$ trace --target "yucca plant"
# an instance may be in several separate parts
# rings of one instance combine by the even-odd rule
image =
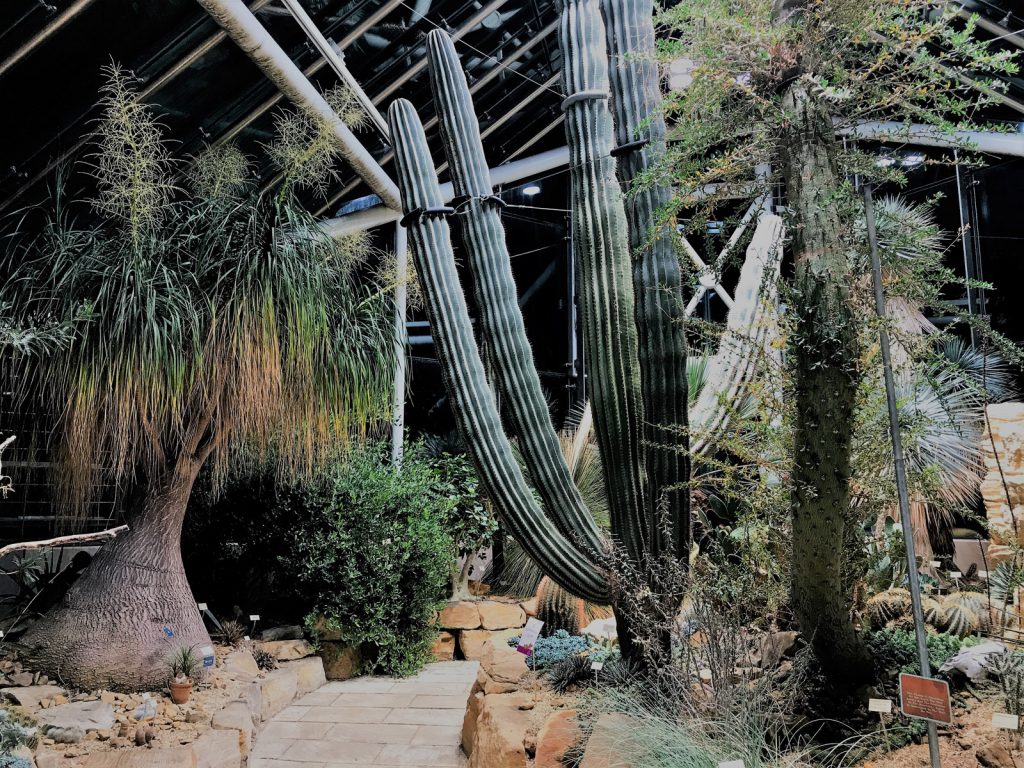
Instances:
[[[145,689],[162,683],[168,633],[176,644],[199,646],[210,642],[182,568],[180,537],[186,505],[200,470],[208,466],[215,485],[232,465],[272,460],[285,475],[309,471],[327,450],[339,448],[384,413],[395,343],[382,293],[357,281],[354,269],[366,249],[361,240],[336,241],[326,238],[292,196],[294,185],[308,182],[297,165],[288,167],[283,188],[261,196],[253,186],[248,161],[232,146],[207,152],[197,160],[198,171],[183,183],[155,117],[128,87],[123,73],[113,68],[106,86],[93,169],[100,190],[92,208],[99,218],[75,218],[61,205],[36,237],[21,237],[8,250],[0,301],[10,303],[14,317],[74,320],[86,304],[91,317],[74,323],[74,343],[37,356],[5,356],[4,382],[16,382],[20,398],[57,417],[52,447],[62,511],[72,523],[103,473],[123,487],[130,531],[105,546],[63,600],[21,639],[37,666],[83,688]]]

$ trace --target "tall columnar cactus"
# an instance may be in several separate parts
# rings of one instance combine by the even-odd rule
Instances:
[[[502,203],[493,196],[469,92],[452,44],[438,31],[428,37],[429,64],[439,119],[457,196],[451,207],[444,207],[420,123],[407,101],[394,102],[390,115],[400,187],[413,253],[423,280],[435,341],[459,426],[502,521],[547,575],[574,593],[595,601],[610,598],[606,577],[594,555],[605,546],[571,479],[544,406],[519,310],[498,210]],[[614,125],[607,101],[610,87],[603,26],[598,0],[567,0],[562,14],[563,86],[571,171],[574,238],[580,267],[580,305],[589,364],[595,429],[606,477],[613,535],[634,563],[643,563],[658,545],[653,536],[656,503],[649,492],[647,468],[675,452],[661,454],[657,462],[645,442],[644,387],[636,324],[673,323],[664,313],[638,318],[627,216],[616,170]],[[494,393],[488,388],[455,267],[447,218],[456,213],[463,226],[483,338],[491,355],[496,384],[508,409],[538,501],[520,471],[499,420]],[[652,344],[645,354],[663,365],[680,364],[679,376],[658,371],[659,381],[650,383],[651,398],[685,396],[685,348],[663,327],[642,328],[670,342]],[[685,460],[672,471],[661,468],[657,488],[666,488],[666,476],[686,482]],[[633,227],[649,228],[654,219],[654,202],[647,202],[645,214],[633,217]],[[651,295],[662,284],[642,273],[636,278]],[[676,528],[688,539],[689,521],[685,511]],[[639,252],[646,234],[633,236]],[[677,515],[686,502],[678,502],[672,510]]]
[[[669,207],[673,191],[665,184],[648,182],[633,190],[637,179],[654,171],[655,158],[666,150],[666,125],[660,112],[661,90],[655,47],[652,0],[600,0],[606,24],[613,112],[618,146],[618,175],[627,191],[626,209],[629,220],[630,246],[633,253],[633,277],[645,422],[644,427],[652,509],[657,515],[664,509],[673,525],[674,548],[681,557],[687,556],[691,537],[688,481],[691,472],[685,438],[688,428],[688,401],[686,368],[685,307],[682,292],[680,268],[671,230],[662,220],[662,212]]]

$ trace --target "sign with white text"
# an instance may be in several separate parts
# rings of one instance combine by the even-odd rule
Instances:
[[[953,722],[948,682],[902,673],[899,678],[900,684],[900,708],[905,716],[934,721],[938,723],[949,724]]]

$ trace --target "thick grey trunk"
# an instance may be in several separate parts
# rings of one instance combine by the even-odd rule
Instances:
[[[173,651],[181,646],[198,647],[210,641],[184,572],[180,546],[182,524],[199,465],[193,462],[179,462],[179,466],[151,486],[139,511],[129,523],[132,530],[103,547],[84,574],[53,609],[27,632],[22,641],[28,658],[35,667],[68,684],[88,689],[101,687],[119,690],[146,690],[164,686],[169,676],[166,661]]]
[[[796,385],[792,514],[793,536],[792,603],[803,633],[810,639],[827,675],[860,682],[871,672],[866,653],[851,621],[849,588],[842,578],[845,529],[850,512],[850,450],[855,402],[859,379],[857,334],[846,291],[851,278],[843,241],[844,223],[837,203],[841,180],[837,164],[835,140],[828,111],[799,80],[789,86],[782,102],[788,118],[780,150],[789,206],[793,217],[793,250],[796,268],[794,301],[797,327],[793,342]]]

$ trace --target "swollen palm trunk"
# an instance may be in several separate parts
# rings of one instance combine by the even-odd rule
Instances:
[[[871,671],[866,654],[850,619],[850,592],[842,577],[845,530],[850,512],[850,460],[854,405],[859,381],[857,335],[847,291],[851,276],[842,240],[843,225],[836,198],[840,185],[834,136],[829,112],[798,79],[784,94],[783,107],[791,118],[782,137],[780,152],[789,205],[794,219],[793,248],[796,269],[794,307],[797,323],[793,341],[796,388],[792,506],[793,520],[792,601],[801,629],[831,677],[861,680]]]
[[[189,587],[181,558],[180,535],[188,501],[199,467],[191,462],[173,473],[145,496],[141,510],[129,523],[130,531],[106,544],[57,606],[30,628],[21,640],[28,662],[84,689],[149,690],[165,686],[169,677],[168,657],[182,646],[194,649],[211,642]]]

